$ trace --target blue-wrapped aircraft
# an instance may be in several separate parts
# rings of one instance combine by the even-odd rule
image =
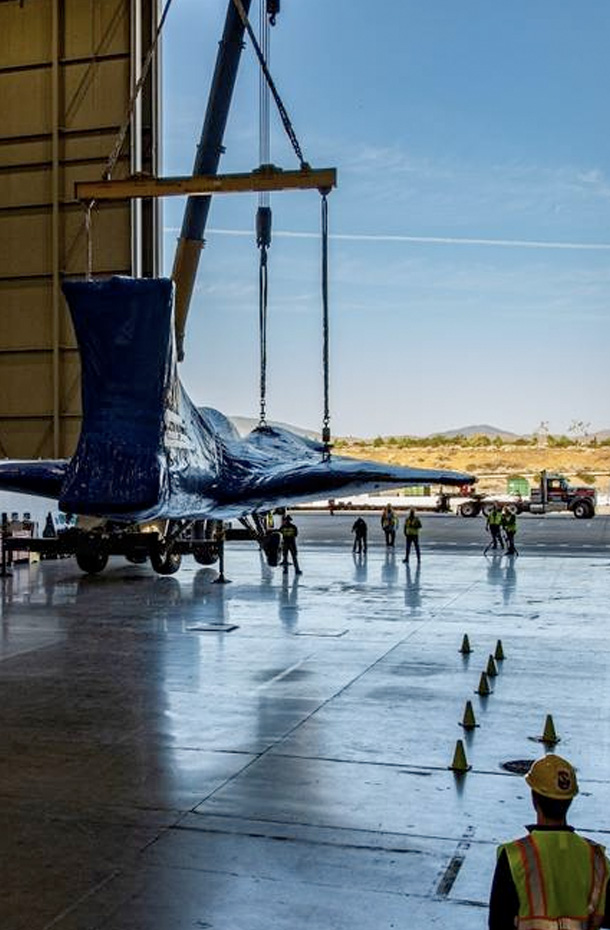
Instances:
[[[87,518],[88,531],[77,531],[72,543],[80,567],[86,571],[100,571],[111,553],[121,552],[136,562],[149,556],[155,571],[166,574],[177,570],[183,552],[191,552],[205,565],[215,560],[218,551],[215,530],[221,520],[236,519],[246,522],[273,562],[276,549],[265,536],[262,514],[298,503],[396,487],[434,483],[452,486],[471,484],[475,479],[464,473],[397,467],[328,454],[323,444],[272,426],[259,427],[241,439],[230,421],[216,409],[195,407],[178,378],[173,319],[173,285],[170,279],[136,279],[116,277],[104,280],[68,281],[63,284],[80,351],[82,374],[82,428],[76,452],[70,460],[0,461],[0,488],[57,499],[61,510]]]

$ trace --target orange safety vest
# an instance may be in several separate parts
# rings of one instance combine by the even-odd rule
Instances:
[[[505,849],[519,900],[518,930],[599,930],[604,915],[606,887],[608,882],[609,868],[603,847],[569,830],[541,830],[500,847],[500,852]]]

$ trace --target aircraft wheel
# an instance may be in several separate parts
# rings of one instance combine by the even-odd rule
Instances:
[[[168,549],[160,545],[158,548],[152,550],[150,556],[151,564],[156,573],[163,575],[170,575],[176,573],[180,567],[182,558],[180,553]]]
[[[193,556],[196,562],[201,565],[207,566],[215,564],[218,560],[219,556],[218,551],[216,546],[204,546],[206,547],[196,548],[193,551]]]
[[[281,534],[277,531],[271,531],[264,536],[261,542],[261,547],[264,551],[269,567],[276,567],[279,565],[281,556]]]
[[[90,574],[95,574],[103,571],[107,564],[108,560],[108,554],[101,545],[96,545],[93,541],[83,545],[76,550],[76,560],[79,567],[83,572]]]

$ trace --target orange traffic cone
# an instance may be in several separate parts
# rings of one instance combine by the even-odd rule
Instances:
[[[460,725],[466,730],[471,730],[478,726],[475,717],[471,701],[467,700],[465,707],[462,721]]]
[[[487,676],[485,672],[482,672],[481,675],[478,689],[475,693],[479,694],[481,696],[488,696],[491,692]]]
[[[495,648],[494,657],[496,661],[503,661],[505,657],[504,653],[501,639],[497,639],[497,643]]]
[[[460,646],[459,652],[466,655],[471,653],[471,647],[469,641],[468,635],[464,634],[461,647]]]
[[[560,738],[557,736],[552,716],[550,714],[546,716],[545,724],[542,736],[540,737],[540,741],[549,745],[554,745],[560,741]]]
[[[449,767],[451,770],[458,774],[463,774],[472,768],[468,765],[462,740],[457,740],[452,763]]]
[[[494,658],[490,653],[488,660],[486,671],[487,677],[496,677],[498,673],[497,667]]]

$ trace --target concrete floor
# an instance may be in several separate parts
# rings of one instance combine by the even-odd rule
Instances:
[[[229,585],[214,585],[215,572],[186,559],[178,575],[163,578],[117,559],[100,577],[84,577],[71,560],[19,567],[2,584],[0,655],[0,794],[2,798],[0,926],[3,930],[193,930],[383,929],[422,925],[480,930],[486,926],[486,908],[497,843],[520,833],[531,817],[525,782],[500,767],[507,761],[532,760],[545,750],[536,741],[550,712],[561,741],[556,749],[577,764],[582,791],[573,809],[573,824],[604,843],[610,830],[610,681],[607,624],[610,518],[588,521],[596,543],[582,542],[580,521],[563,522],[568,552],[553,542],[556,523],[538,524],[539,540],[516,560],[485,558],[460,535],[475,522],[438,518],[425,522],[426,544],[421,571],[409,570],[375,538],[365,562],[352,559],[348,524],[309,516],[301,521],[303,576],[298,579],[264,568],[254,547],[235,545],[228,555]],[[498,637],[507,655],[486,699],[474,693]],[[462,738],[472,770],[459,779],[449,770],[457,738]],[[472,701],[479,728],[467,735],[459,726],[466,700]],[[466,658],[457,651],[466,632],[474,652]]]

